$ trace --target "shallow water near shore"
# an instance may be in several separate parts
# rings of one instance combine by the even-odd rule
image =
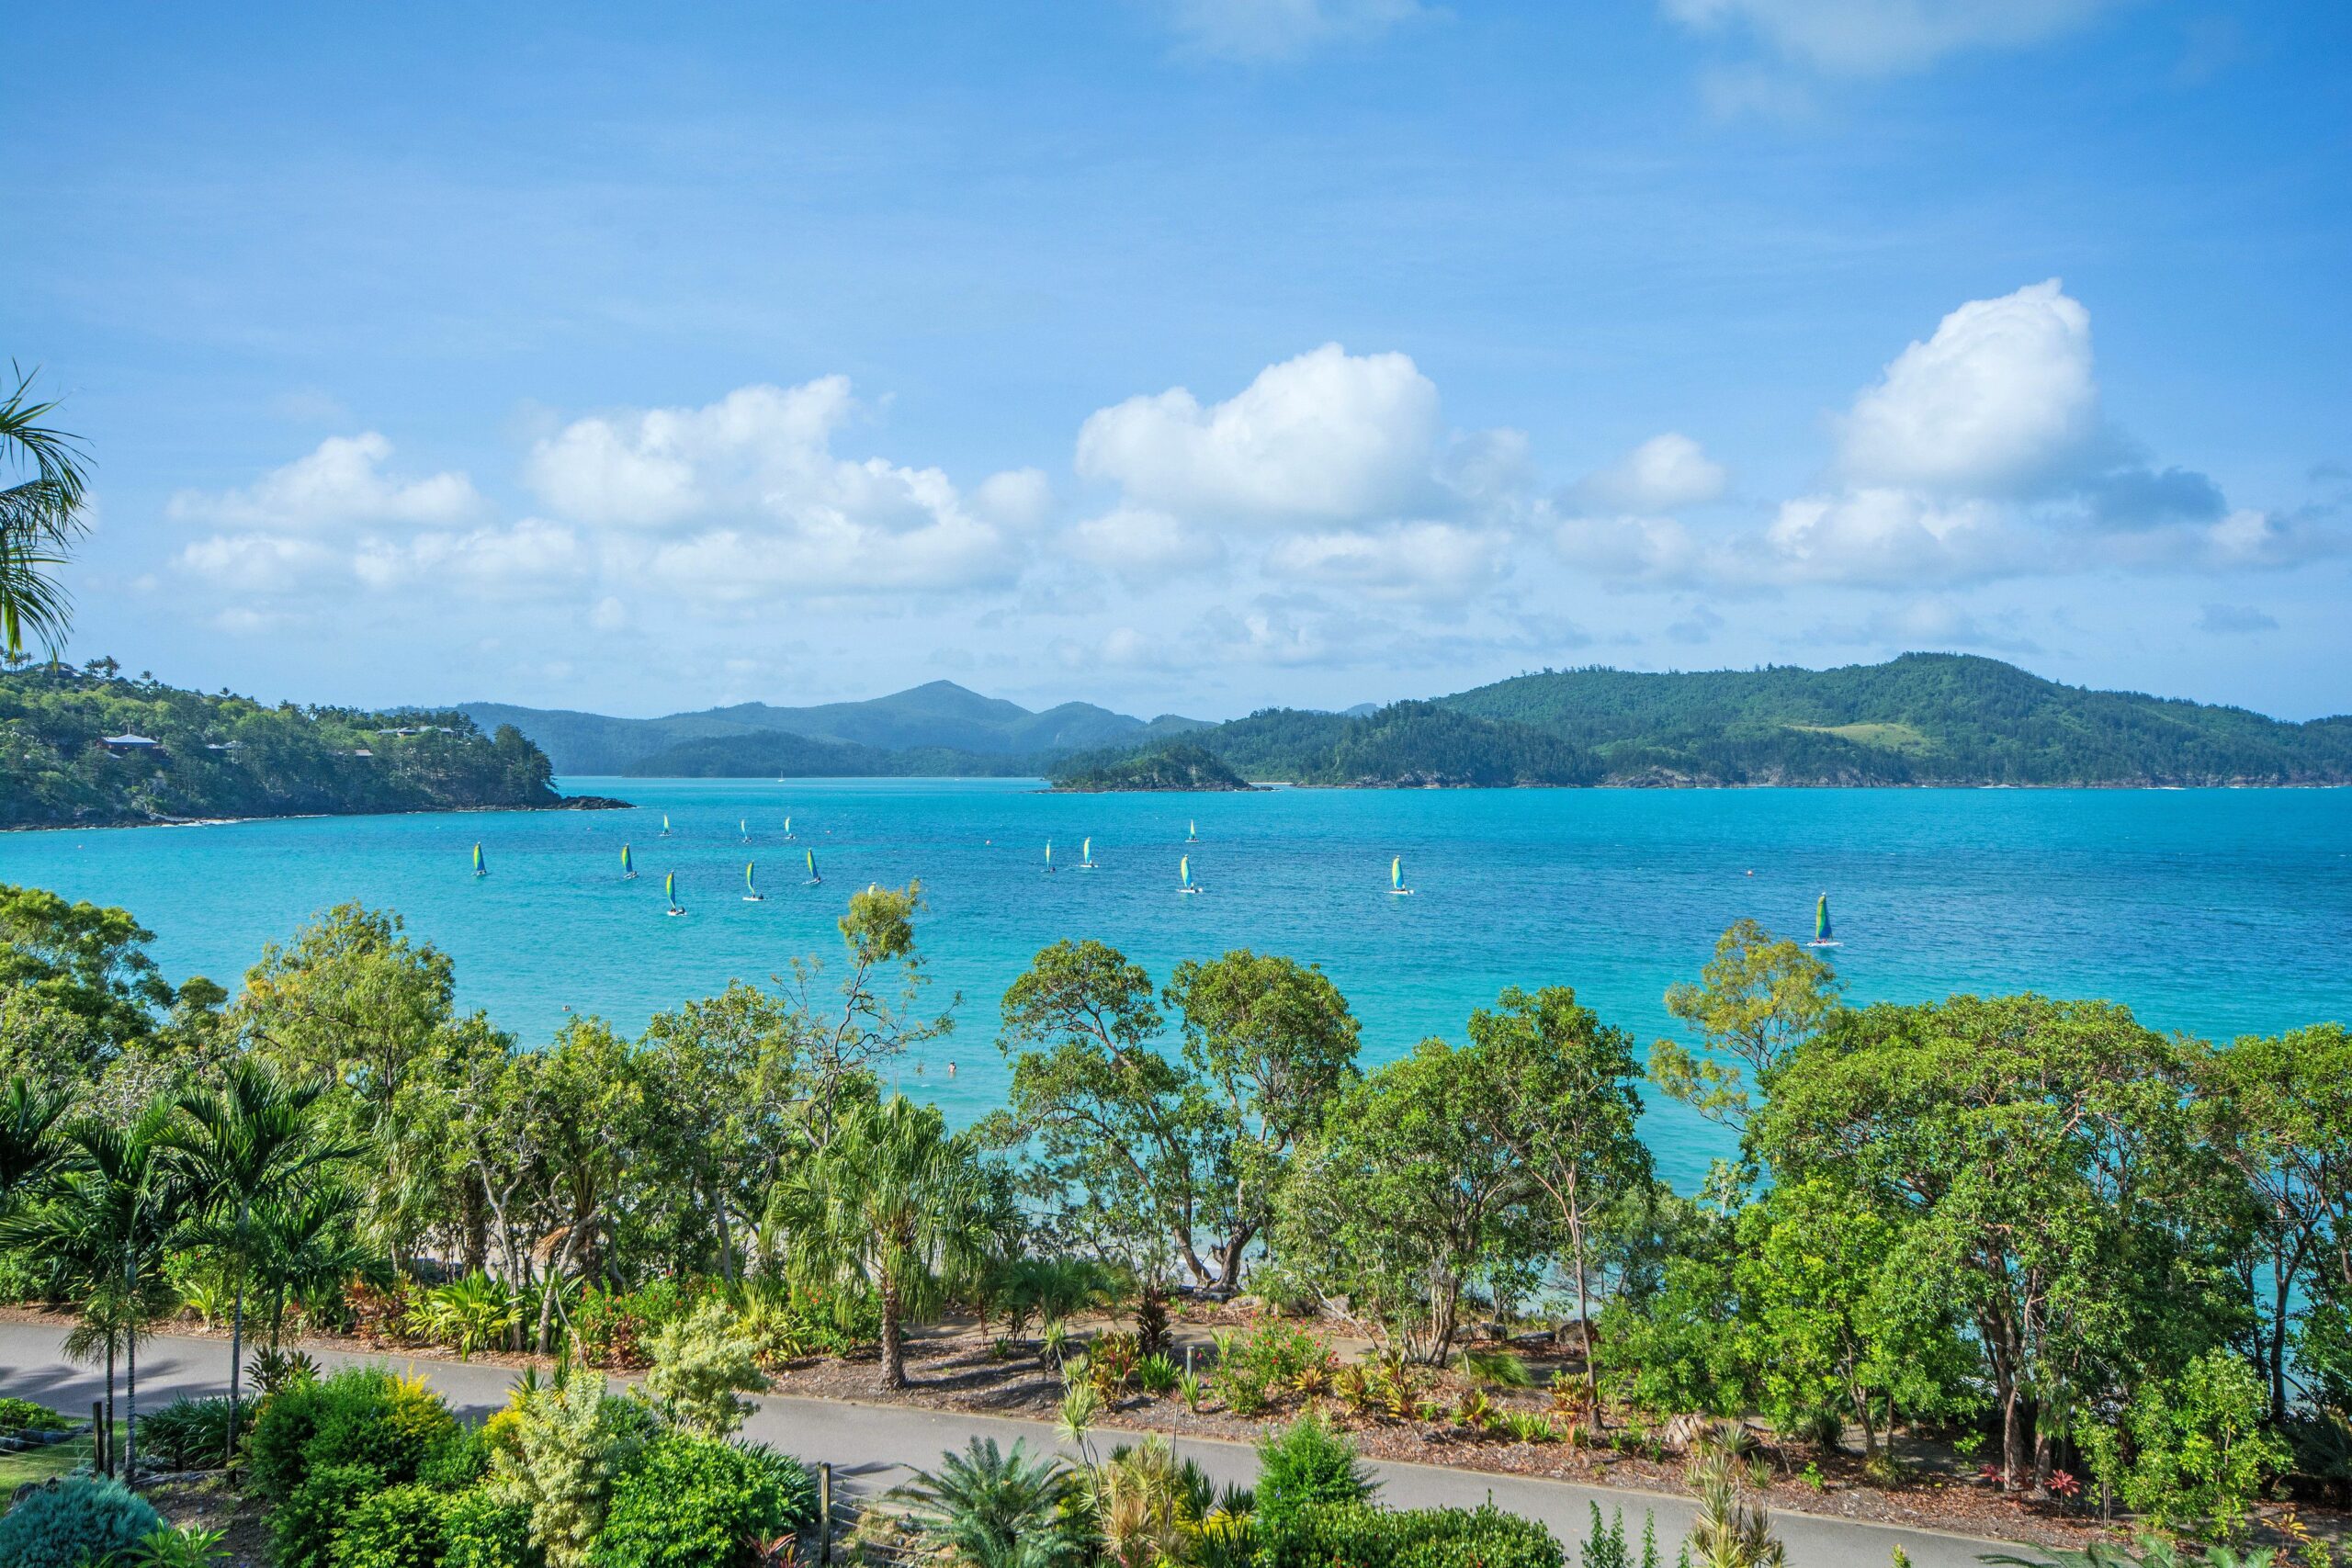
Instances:
[[[659,781],[578,778],[562,788],[629,799],[633,810],[303,818],[159,830],[62,830],[0,835],[0,879],[130,908],[157,935],[153,952],[172,979],[202,973],[232,987],[266,942],[287,938],[309,914],[345,899],[391,908],[455,959],[459,997],[529,1043],[546,1039],[573,1009],[634,1032],[655,1011],[840,947],[833,923],[854,888],[921,878],[932,908],[920,926],[938,1006],[960,992],[956,1035],[899,1068],[899,1084],[967,1122],[1000,1103],[1007,1073],[994,1043],[997,1000],[1038,948],[1062,937],[1103,939],[1164,978],[1174,963],[1244,945],[1322,964],[1362,1018],[1366,1061],[1389,1060],[1432,1033],[1459,1039],[1465,1016],[1507,985],[1562,984],[1645,1043],[1672,1029],[1660,994],[1699,970],[1722,928],[1746,915],[1788,934],[1810,934],[1814,897],[1827,890],[1842,946],[1828,951],[1857,1000],[1919,1000],[1967,989],[2105,997],[2129,1004],[2151,1026],[2217,1038],[2352,1017],[2352,791],[1269,791],[1240,795],[1050,795],[1023,781]],[[1653,1106],[1645,1127],[1664,1176],[1687,1190],[1729,1139],[1673,1106]],[[674,870],[688,918],[663,918],[662,876]],[[745,859],[755,859],[763,902],[741,901]],[[1398,854],[1412,897],[1389,895],[1389,863]],[[1188,852],[1200,896],[1179,893],[1178,859]],[[1081,840],[1091,836],[1096,870],[1078,870]],[[641,875],[618,878],[625,840]],[[469,874],[477,840],[492,874]],[[804,886],[809,848],[825,880]]]

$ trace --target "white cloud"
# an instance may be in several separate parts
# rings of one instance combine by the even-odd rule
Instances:
[[[1698,441],[1670,431],[1643,442],[1617,462],[1587,477],[1577,487],[1578,493],[1609,509],[1635,513],[1660,513],[1719,499],[1727,484],[1724,468],[1707,457]]]
[[[1069,547],[1073,555],[1134,583],[1145,583],[1167,576],[1205,570],[1222,563],[1224,548],[1216,538],[1169,513],[1143,507],[1123,505],[1097,517],[1081,522],[1069,531]]]
[[[1877,488],[1787,501],[1763,536],[1770,570],[1781,580],[1901,587],[1997,575],[2022,566],[2028,553],[1999,506],[1979,502],[1940,503],[1905,490]]]
[[[1284,61],[1328,44],[1367,40],[1405,21],[1429,14],[1418,0],[1170,0],[1170,23],[1191,49],[1202,54],[1249,62]]]
[[[526,478],[542,500],[566,518],[597,525],[659,528],[718,512],[823,496],[844,467],[830,452],[830,440],[855,410],[848,378],[835,375],[788,389],[766,385],[746,386],[705,407],[633,411],[581,418],[533,445]]]
[[[1133,399],[1089,416],[1079,434],[1075,465],[1081,475],[1115,481],[1130,502],[1178,514],[1307,523],[1389,517],[1416,509],[1436,490],[1432,470],[1442,432],[1437,389],[1407,355],[1394,352],[1355,357],[1333,343],[1263,370],[1235,397],[1205,408],[1184,388]]]
[[[1914,342],[1887,367],[1879,383],[1864,391],[1840,423],[1840,468],[1860,484],[1913,486],[1947,494],[1979,496],[2024,492],[2066,476],[2089,452],[2098,431],[2098,393],[2093,373],[2088,312],[2052,279],[1997,299],[1970,301],[1945,317],[1927,343]]]
[[[1030,529],[1045,522],[1052,508],[1054,497],[1050,479],[1041,470],[1032,467],[994,473],[976,487],[973,495],[973,509],[988,519],[1016,529]]]
[[[1826,73],[1854,76],[1882,75],[1922,69],[1952,53],[1971,50],[2012,49],[2044,42],[2076,28],[2113,4],[2113,0],[1661,0],[1665,14],[1696,31],[1750,34],[1781,56]]]
[[[1705,551],[1698,538],[1682,523],[1670,517],[1617,516],[1575,516],[1561,521],[1553,532],[1553,543],[1563,559],[1600,576],[1670,582],[1689,581],[1699,575]]]
[[[1383,596],[1457,604],[1493,584],[1502,574],[1505,557],[1502,540],[1491,532],[1431,522],[1415,522],[1371,530],[1339,530],[1295,536],[1279,541],[1268,554],[1267,567],[1279,577],[1371,592]]]
[[[483,528],[463,533],[424,533],[400,539],[371,537],[361,541],[351,559],[352,573],[362,585],[379,591],[421,583],[452,587],[498,598],[580,578],[588,568],[587,553],[571,528],[527,517],[508,528]]]
[[[311,539],[255,534],[217,536],[188,544],[180,553],[176,562],[182,570],[233,592],[264,595],[297,592],[334,577],[342,560],[337,552]]]
[[[619,597],[608,594],[599,600],[590,613],[589,621],[593,629],[605,632],[623,630],[629,623],[628,608]]]
[[[240,527],[314,530],[356,524],[445,525],[461,521],[481,510],[481,500],[463,472],[447,471],[404,482],[386,476],[381,468],[394,451],[390,442],[379,433],[368,432],[352,437],[328,437],[311,454],[267,473],[251,486],[217,492],[180,491],[166,504],[170,517]]]

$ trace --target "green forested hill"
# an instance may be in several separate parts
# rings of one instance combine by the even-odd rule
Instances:
[[[0,826],[108,825],[215,818],[560,806],[546,756],[512,727],[486,739],[463,714],[274,706],[231,695],[200,694],[102,671],[40,668],[0,673]],[[153,739],[157,747],[108,750],[101,740],[129,734]]]
[[[1910,653],[1885,663],[1817,671],[1783,667],[1747,671],[1649,674],[1595,669],[1531,674],[1442,699],[1447,708],[1540,728],[1594,752],[1613,780],[1736,784],[2288,784],[2352,783],[2352,720],[2285,723],[2244,709],[2066,686],[1989,658]]]
[[[780,731],[688,739],[632,761],[616,771],[627,777],[944,777],[1031,776],[1041,771],[1042,763],[1030,757],[979,754],[935,747],[894,750],[860,744],[822,740]]]
[[[1222,759],[1196,745],[1177,741],[1123,754],[1100,754],[1069,761],[1053,772],[1055,788],[1076,792],[1193,791],[1245,790],[1251,786]]]
[[[1873,666],[1652,674],[1597,669],[1539,672],[1426,703],[1401,703],[1362,716],[1270,710],[1186,736],[1250,778],[1325,784],[1979,785],[2273,785],[2352,783],[2352,717],[2289,724],[2240,709],[2064,686],[1991,659],[1914,653]]]

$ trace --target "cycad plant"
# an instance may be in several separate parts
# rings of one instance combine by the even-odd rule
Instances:
[[[891,1494],[892,1500],[906,1506],[929,1543],[957,1568],[1060,1568],[1083,1562],[1090,1553],[1069,1524],[1077,1495],[1075,1478],[1057,1458],[1048,1455],[1031,1458],[1018,1440],[1007,1453],[992,1439],[974,1438],[964,1453],[946,1452],[936,1472],[920,1472]]]
[[[73,543],[86,530],[85,460],[78,439],[42,423],[56,404],[33,399],[30,375],[12,367],[17,385],[0,400],[0,651],[13,660],[22,654],[26,632],[55,650],[71,625],[71,601],[52,575]]]
[[[1781,1568],[1786,1557],[1783,1544],[1771,1534],[1769,1511],[1747,1497],[1747,1485],[1755,1461],[1753,1438],[1737,1423],[1724,1422],[1702,1435],[1697,1441],[1685,1476],[1697,1497],[1698,1514],[1685,1541],[1694,1568]]]
[[[127,1362],[125,1467],[136,1461],[137,1348],[153,1321],[175,1303],[164,1265],[188,1208],[189,1195],[163,1155],[170,1107],[159,1101],[127,1129],[87,1117],[68,1125],[60,1140],[61,1152],[35,1200],[0,1225],[0,1245],[23,1248],[44,1260],[51,1271],[50,1285],[79,1303],[76,1325],[64,1343],[68,1357],[105,1368],[107,1425],[114,1424],[115,1371],[118,1354]]]
[[[936,1310],[951,1286],[985,1262],[990,1214],[977,1158],[964,1138],[948,1134],[938,1109],[895,1096],[886,1103],[860,1108],[844,1120],[832,1142],[776,1189],[769,1217],[794,1237],[797,1269],[819,1282],[870,1287],[880,1303],[882,1381],[888,1388],[906,1387],[903,1328]]]
[[[327,1135],[315,1111],[325,1082],[288,1083],[266,1066],[248,1057],[232,1060],[219,1089],[181,1097],[182,1122],[170,1137],[175,1159],[204,1210],[204,1241],[226,1264],[232,1290],[230,1392],[232,1413],[240,1404],[246,1299],[266,1249],[275,1244],[255,1221],[261,1206],[296,1201],[326,1168],[358,1153],[359,1146]]]

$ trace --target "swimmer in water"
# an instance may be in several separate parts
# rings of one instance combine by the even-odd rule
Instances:
[[[947,1067],[947,1074],[951,1078],[955,1077],[956,1073],[956,1066],[954,1062],[950,1062]]]

